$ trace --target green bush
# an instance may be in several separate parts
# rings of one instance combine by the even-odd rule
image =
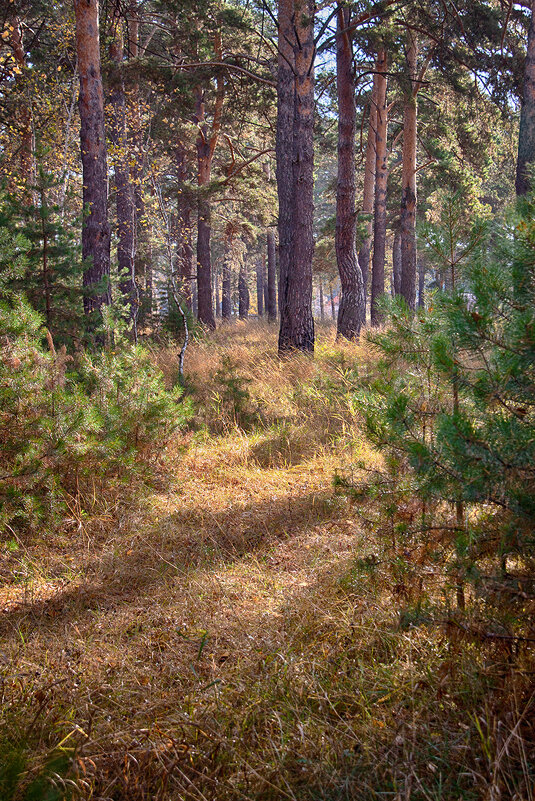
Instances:
[[[118,476],[127,477],[142,467],[152,453],[163,446],[170,434],[188,418],[190,408],[181,402],[181,390],[166,391],[162,374],[153,364],[150,353],[141,347],[123,346],[119,349],[90,354],[82,351],[69,355],[64,346],[56,351],[50,334],[43,328],[40,316],[23,300],[12,299],[0,305],[0,446],[3,457],[0,475],[0,533],[53,526],[61,519],[67,494],[78,497],[81,487],[96,480],[105,488],[106,482]]]
[[[535,226],[533,202],[526,204],[521,217],[485,233],[480,230],[468,248],[468,239],[452,245],[452,290],[435,294],[429,308],[412,315],[400,300],[388,303],[389,323],[385,331],[370,335],[380,355],[377,375],[357,396],[372,441],[388,455],[388,465],[421,504],[411,529],[419,531],[417,539],[438,542],[437,531],[441,532],[440,546],[445,563],[461,581],[471,578],[480,582],[492,574],[504,582],[508,569],[517,576],[516,589],[522,589],[533,572],[535,543]],[[435,231],[433,242],[447,242],[447,232],[440,238]],[[468,255],[461,269],[459,255],[464,249]],[[412,546],[408,529],[404,547]]]

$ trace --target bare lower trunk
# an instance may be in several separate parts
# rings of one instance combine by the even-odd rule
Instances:
[[[231,277],[233,258],[233,233],[230,227],[225,236],[225,252],[222,273],[222,319],[229,320],[232,314],[231,293]]]
[[[213,312],[211,278],[211,252],[210,248],[211,230],[211,213],[210,200],[201,194],[198,201],[197,271],[198,303],[198,320],[209,329],[215,329],[215,320]],[[205,120],[204,93],[200,87],[196,87],[195,96],[195,120],[198,126],[198,133],[196,142],[198,169],[198,184],[200,188],[209,184],[212,158],[208,130]]]
[[[521,110],[519,134],[516,176],[516,192],[519,196],[527,194],[531,187],[527,167],[535,162],[535,2],[532,0],[531,16],[528,34],[527,49],[524,73],[523,101]]]
[[[107,161],[104,119],[104,105],[100,58],[98,7],[98,0],[74,0],[76,19],[76,46],[80,79],[79,109],[81,126],[80,130],[83,179],[83,202],[85,214],[82,231],[82,255],[86,266],[83,277],[83,283],[88,292],[84,298],[84,308],[87,313],[95,312],[100,313],[102,306],[111,303],[109,276],[110,272],[110,229],[107,218]]]
[[[267,276],[267,268],[266,259],[264,255],[263,260],[263,273],[264,279],[263,283],[264,301],[264,309],[266,315],[268,313],[269,303],[269,296]]]
[[[179,290],[189,310],[192,308],[191,285],[191,279],[194,274],[193,257],[191,210],[191,198],[186,189],[186,182],[188,178],[188,171],[185,148],[182,144],[177,149],[177,179],[178,187],[177,210],[177,269]]]
[[[336,318],[336,313],[334,297],[332,285],[330,287],[330,300],[332,319],[335,320]]]
[[[312,0],[279,0],[278,108],[277,121],[277,180],[279,200],[279,303],[281,315],[279,337],[279,353],[295,350],[314,351],[314,324],[312,312],[312,262],[314,246],[313,232],[313,155],[314,97],[314,31],[313,24],[314,8]]]
[[[245,321],[248,317],[250,300],[249,296],[247,263],[245,258],[242,258],[240,262],[238,287],[239,301],[239,318]]]
[[[259,317],[262,317],[264,312],[264,267],[262,259],[258,258],[256,265],[257,294],[257,312]]]
[[[267,289],[268,297],[266,305],[269,321],[274,322],[277,318],[277,286],[276,263],[276,251],[275,232],[270,228],[267,233]]]
[[[215,312],[216,318],[221,318],[220,292],[220,280],[219,271],[216,265],[214,272],[214,290],[215,308]]]
[[[126,105],[123,76],[120,71],[124,55],[122,27],[122,20],[117,12],[112,18],[110,57],[115,67],[115,73],[112,77],[113,83],[110,99],[113,116],[111,129],[116,197],[117,233],[117,251],[119,286],[122,295],[128,307],[128,315],[132,328],[133,340],[137,340],[136,320],[138,309],[134,270],[134,238],[135,210],[133,188],[130,179],[129,152],[127,138],[126,115]]]
[[[356,120],[355,89],[352,64],[352,48],[347,31],[350,21],[350,9],[346,7],[339,7],[337,17],[337,51],[336,56],[337,74],[338,116],[338,163],[335,246],[338,269],[341,283],[341,296],[338,315],[337,334],[351,340],[358,338],[361,328],[365,323],[365,297],[363,279],[356,252],[355,173],[355,138]]]
[[[404,298],[409,308],[414,310],[416,298],[416,171],[417,145],[417,102],[416,98],[417,58],[417,42],[413,31],[408,31],[407,68],[410,78],[410,88],[405,99],[404,112],[402,166],[401,234],[401,258],[402,262],[401,285],[401,294]]]
[[[418,269],[418,307],[422,309],[425,305],[425,265],[422,263],[420,263]]]
[[[401,256],[401,232],[397,227],[394,234],[392,253],[393,272],[392,281],[392,294],[395,296],[400,294],[401,288],[401,271],[402,267]]]
[[[323,322],[325,316],[324,305],[324,300],[323,281],[320,276],[319,285],[319,296],[320,314],[320,318]]]
[[[375,196],[374,205],[373,253],[372,270],[371,303],[371,324],[377,327],[382,321],[382,316],[376,303],[384,293],[384,274],[386,243],[386,216],[387,182],[388,173],[387,166],[387,79],[386,72],[388,68],[386,51],[382,47],[378,54],[376,69],[378,75],[377,90],[376,164]]]
[[[376,72],[373,79],[373,86],[370,106],[368,132],[364,172],[364,185],[363,190],[362,213],[370,216],[366,224],[366,234],[359,251],[358,257],[363,279],[365,294],[367,289],[373,229],[373,221],[372,217],[374,205],[376,159],[376,137],[377,115],[377,88],[381,77]]]

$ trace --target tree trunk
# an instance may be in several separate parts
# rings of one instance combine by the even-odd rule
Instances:
[[[392,294],[395,296],[400,294],[401,290],[401,272],[402,268],[401,251],[401,233],[398,227],[396,227],[394,235],[392,254],[393,271],[392,282]]]
[[[350,8],[339,6],[337,16],[337,46],[336,53],[338,109],[338,173],[337,182],[335,246],[338,269],[341,283],[341,296],[338,315],[337,336],[352,340],[357,339],[361,328],[365,323],[365,297],[363,279],[356,252],[355,169],[355,140],[356,120],[355,89],[352,66],[352,48],[347,31],[350,21]]]
[[[418,308],[424,308],[425,304],[425,266],[423,262],[420,262],[418,269]]]
[[[532,0],[530,23],[528,33],[527,49],[524,73],[523,101],[521,111],[519,133],[516,179],[516,192],[518,196],[525,195],[531,188],[527,167],[535,162],[535,1]]]
[[[371,325],[376,326],[382,322],[382,317],[377,306],[378,299],[384,294],[384,274],[386,243],[386,216],[387,182],[388,173],[387,166],[387,77],[386,72],[388,68],[387,55],[385,49],[381,48],[377,55],[376,70],[378,74],[377,89],[376,165],[375,195],[374,204],[373,249],[372,272],[371,301]]]
[[[277,285],[276,262],[276,250],[275,233],[273,229],[268,229],[267,236],[267,287],[268,297],[266,307],[267,307],[268,321],[275,322],[277,318]]]
[[[332,319],[335,320],[336,318],[336,314],[334,298],[333,289],[331,284],[330,289],[330,303],[331,307]]]
[[[190,311],[192,307],[191,286],[191,279],[194,274],[193,261],[192,231],[191,214],[191,199],[185,188],[188,175],[188,168],[185,147],[179,143],[176,154],[178,193],[177,202],[177,264],[178,282],[182,296],[187,306]]]
[[[215,320],[213,312],[211,277],[211,252],[210,248],[211,230],[211,205],[209,199],[202,194],[202,189],[198,201],[197,271],[198,303],[198,320],[209,329],[215,329]],[[201,189],[209,183],[210,177],[212,156],[208,131],[205,118],[204,92],[200,86],[195,88],[195,121],[198,126],[198,133],[196,142],[198,169],[198,184]]]
[[[314,0],[280,0],[278,14],[279,32],[277,138],[277,180],[279,200],[279,228],[280,310],[279,353],[295,350],[314,351],[314,324],[312,312],[312,262],[314,246],[313,233],[313,137],[314,115]]]
[[[109,279],[110,269],[110,229],[107,218],[107,161],[104,116],[104,105],[100,58],[98,0],[74,0],[76,20],[76,46],[80,79],[79,107],[81,127],[80,131],[83,178],[83,202],[85,214],[82,231],[82,255],[86,266],[82,281],[88,291],[84,298],[85,313],[100,312],[103,305],[112,302]]]
[[[127,138],[126,115],[126,104],[123,77],[121,71],[124,53],[122,22],[117,5],[112,18],[112,25],[110,49],[110,58],[115,68],[115,73],[112,77],[113,84],[109,102],[113,112],[111,135],[116,195],[117,237],[117,251],[119,287],[124,299],[128,305],[128,316],[132,326],[133,341],[137,341],[137,330],[136,321],[138,308],[134,269],[134,238],[135,210],[133,188],[130,179],[129,152]]]
[[[266,258],[264,255],[263,260],[263,278],[264,278],[263,282],[264,302],[264,311],[266,315],[268,314],[269,304],[269,295],[267,275],[267,269]]]
[[[262,259],[258,258],[256,265],[257,293],[257,313],[259,317],[263,317],[264,309],[263,303],[264,299],[264,267]]]
[[[377,116],[377,94],[380,77],[376,72],[373,79],[373,86],[370,106],[368,132],[365,161],[362,209],[363,214],[369,215],[369,219],[366,224],[366,235],[360,248],[358,257],[363,279],[364,290],[366,298],[369,271],[373,226],[372,216],[374,208],[375,179],[376,163],[376,138]]]
[[[250,298],[249,299],[247,260],[242,257],[240,261],[238,289],[239,299],[239,318],[245,321],[248,317]]]
[[[409,308],[414,310],[416,299],[416,171],[417,145],[417,101],[416,97],[417,89],[417,41],[416,36],[412,31],[408,31],[408,44],[406,57],[408,74],[410,78],[409,89],[405,98],[404,111],[402,165],[401,235],[401,294],[404,298]]]
[[[215,308],[215,312],[216,318],[221,318],[220,292],[220,281],[219,270],[216,264],[214,271],[214,292]]]
[[[325,316],[324,303],[323,281],[320,276],[319,283],[319,296],[320,314],[320,318],[322,322]]]
[[[231,293],[231,274],[233,258],[233,231],[227,230],[225,237],[225,252],[222,273],[222,317],[225,321],[231,319],[232,312]]]

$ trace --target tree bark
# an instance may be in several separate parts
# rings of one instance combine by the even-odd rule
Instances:
[[[277,179],[279,202],[279,303],[281,315],[279,337],[279,353],[295,350],[314,351],[314,322],[312,312],[312,262],[314,246],[313,232],[313,155],[314,97],[314,0],[280,0],[278,14],[279,31],[277,136]]]
[[[137,330],[136,321],[138,308],[134,269],[134,239],[135,209],[133,187],[130,181],[129,150],[127,139],[126,112],[126,103],[123,78],[121,71],[124,54],[122,23],[118,6],[116,6],[113,13],[110,49],[110,58],[115,68],[115,74],[111,76],[113,82],[110,101],[113,114],[111,130],[112,152],[116,193],[117,249],[119,288],[128,306],[128,315],[132,328],[133,339],[137,342]]]
[[[373,229],[373,221],[372,216],[374,208],[375,179],[376,163],[376,138],[377,116],[377,89],[381,77],[375,72],[373,80],[373,86],[370,104],[367,144],[366,148],[362,210],[363,214],[369,215],[369,219],[366,224],[366,235],[360,248],[358,257],[363,279],[364,289],[366,298],[368,281]]]
[[[518,151],[516,175],[516,192],[518,196],[525,195],[531,188],[527,167],[535,162],[535,1],[532,0],[530,24],[528,32],[527,49],[524,73],[523,101],[521,111],[519,132]]]
[[[357,257],[356,248],[356,221],[355,198],[356,186],[355,163],[355,141],[356,119],[355,90],[352,63],[352,48],[347,30],[349,26],[351,13],[350,8],[339,6],[337,16],[336,58],[337,70],[338,119],[338,162],[335,247],[338,268],[341,284],[341,291],[337,327],[337,336],[352,340],[357,339],[365,322],[365,297],[362,273]]]
[[[194,274],[193,259],[191,210],[191,199],[185,188],[188,175],[188,169],[185,145],[179,144],[176,155],[178,194],[177,201],[177,269],[180,291],[188,309],[192,309],[191,281]]]
[[[425,305],[425,266],[423,262],[420,262],[418,269],[418,307],[422,309]]]
[[[256,263],[256,270],[257,292],[257,313],[259,317],[262,317],[264,313],[264,267],[262,259],[259,257]]]
[[[266,258],[264,255],[263,260],[263,275],[264,279],[263,283],[264,299],[264,311],[266,315],[268,314],[269,304],[269,295],[267,275],[267,267]]]
[[[268,321],[275,322],[277,318],[277,285],[276,262],[276,250],[275,233],[272,229],[268,229],[267,236],[267,288],[268,294],[267,307]]]
[[[393,269],[392,284],[392,292],[393,296],[399,295],[401,291],[401,272],[402,268],[401,251],[401,233],[398,226],[396,228],[393,241],[392,256]]]
[[[231,275],[233,256],[233,232],[230,226],[225,233],[225,251],[222,272],[222,317],[225,321],[231,319],[232,312],[231,293]]]
[[[107,161],[104,116],[104,105],[100,57],[98,0],[74,0],[76,23],[76,46],[80,79],[79,107],[81,127],[80,131],[83,178],[83,202],[85,214],[82,231],[82,255],[86,266],[82,281],[88,291],[84,298],[84,309],[87,314],[94,312],[100,313],[103,305],[111,304],[111,295],[109,279],[110,269],[110,229],[107,217]]]
[[[246,259],[242,257],[240,261],[238,286],[239,302],[239,318],[244,321],[248,318],[250,299],[248,285],[248,276],[247,263]]]
[[[336,318],[336,314],[334,298],[333,289],[331,284],[330,289],[330,300],[332,319],[335,320]]]
[[[373,246],[371,299],[371,323],[374,327],[382,323],[382,317],[377,306],[378,299],[384,294],[384,274],[386,243],[386,216],[387,182],[388,175],[387,162],[387,74],[388,64],[386,51],[383,47],[379,50],[376,64],[377,80],[377,117],[376,140],[376,171],[374,209]]]
[[[410,79],[404,105],[403,144],[402,157],[402,189],[401,212],[401,286],[400,293],[405,300],[409,309],[415,310],[416,298],[416,201],[417,117],[417,42],[416,35],[409,29],[406,58],[408,75]]]
[[[323,322],[325,315],[324,304],[324,300],[323,281],[320,275],[319,284],[319,296],[320,314],[320,318]]]

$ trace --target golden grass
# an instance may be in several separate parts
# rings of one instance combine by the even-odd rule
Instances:
[[[373,356],[363,347],[335,344],[332,327],[321,328],[315,360],[302,355],[281,361],[275,356],[275,330],[258,322],[222,327],[212,337],[192,343],[185,363],[189,387],[197,404],[195,427],[170,442],[157,480],[114,497],[112,510],[55,538],[12,552],[0,592],[1,673],[4,705],[0,717],[13,741],[17,736],[31,748],[30,774],[62,740],[64,748],[76,745],[73,767],[77,795],[95,801],[246,799],[471,799],[524,798],[529,791],[529,749],[506,739],[513,730],[518,735],[527,719],[524,677],[515,674],[507,708],[499,692],[486,702],[487,687],[500,682],[500,658],[489,669],[484,652],[423,626],[407,632],[398,629],[400,601],[386,572],[367,570],[361,559],[382,547],[360,528],[352,502],[332,489],[333,472],[351,466],[356,454],[371,467],[381,464],[362,438],[351,403],[352,371],[373,369]],[[229,374],[249,393],[245,400],[222,399]],[[176,354],[169,350],[155,354],[171,382],[176,372]]]

